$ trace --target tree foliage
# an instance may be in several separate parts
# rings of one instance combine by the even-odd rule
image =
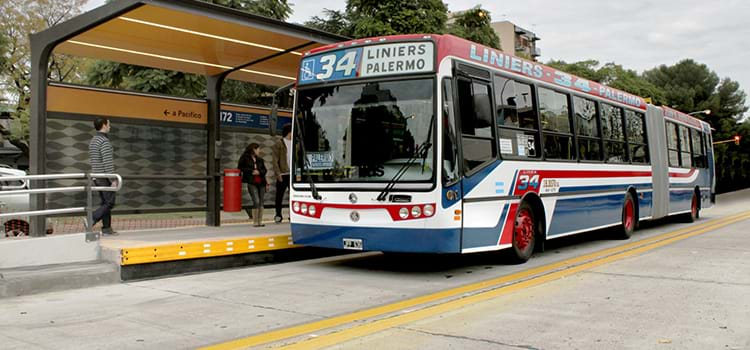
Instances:
[[[490,26],[491,20],[490,13],[479,6],[475,7],[459,14],[454,18],[454,23],[448,26],[448,33],[500,50],[500,39],[494,29]]]
[[[324,10],[325,18],[314,17],[304,25],[336,34],[357,38],[402,34],[419,33],[444,33],[447,20],[447,6],[440,0],[415,0],[406,2],[397,0],[348,0],[344,11]]]
[[[698,114],[697,117],[704,119],[714,128],[714,141],[730,139],[735,135],[742,135],[744,140],[739,146],[732,143],[723,143],[715,146],[717,182],[718,191],[722,192],[748,186],[750,179],[750,144],[745,140],[750,134],[750,126],[747,121],[743,122],[743,114],[748,111],[745,92],[740,89],[740,84],[729,78],[721,78],[706,65],[690,59],[685,59],[672,66],[661,65],[644,73],[644,77],[665,92],[666,104],[687,112],[710,109],[710,114]]]
[[[87,72],[87,83],[96,86],[193,98],[204,98],[206,94],[206,84],[205,77],[195,74],[164,70],[108,61],[97,61]],[[202,0],[207,2],[280,20],[285,20],[292,12],[290,5],[286,0]],[[261,104],[266,101],[265,95],[275,88],[246,82],[227,80],[222,91],[222,99],[229,102]]]
[[[28,128],[30,112],[31,86],[30,80],[31,70],[31,61],[30,34],[41,31],[64,21],[78,14],[87,0],[21,0],[17,1],[0,1],[0,35],[2,43],[0,47],[0,65],[3,69],[0,73],[0,95],[9,102],[13,110],[9,129],[0,125],[0,134],[28,155],[29,145],[29,137]],[[80,82],[82,78],[80,70],[81,61],[62,55],[53,55],[49,63],[49,79],[55,81],[66,81]]]

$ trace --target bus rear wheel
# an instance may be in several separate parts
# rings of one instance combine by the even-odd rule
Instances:
[[[512,245],[511,261],[518,263],[523,263],[529,260],[534,250],[537,234],[537,229],[538,225],[534,213],[533,209],[528,203],[524,202],[519,206],[514,223]]]
[[[622,222],[620,232],[620,237],[624,239],[629,239],[632,235],[636,228],[638,219],[636,213],[635,201],[631,193],[627,191],[623,205],[622,214]]]
[[[691,204],[691,209],[689,213],[685,214],[685,219],[688,223],[692,223],[696,221],[699,217],[700,213],[700,207],[698,203],[698,197],[697,192],[694,192],[692,197]]]

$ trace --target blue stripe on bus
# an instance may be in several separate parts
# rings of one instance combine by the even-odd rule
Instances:
[[[687,211],[691,210],[692,198],[694,192],[694,188],[671,188],[669,192],[669,212],[671,213],[683,211]]]
[[[444,187],[442,191],[441,201],[443,208],[448,208],[471,192],[477,185],[488,177],[490,173],[496,169],[503,161],[497,160],[470,177],[466,177],[461,181],[447,188]],[[448,200],[446,194],[448,190],[456,191],[458,194],[457,198],[453,200]],[[462,191],[462,185],[463,187],[463,194]]]
[[[465,227],[463,231],[462,244],[462,249],[481,247],[493,246],[498,244],[503,224],[506,220],[508,213],[509,204],[504,204],[499,221],[494,227],[482,228]]]
[[[552,237],[589,228],[609,225],[621,222],[624,199],[624,193],[601,196],[596,196],[568,199],[559,199],[556,203],[554,211],[548,232],[548,237]],[[648,217],[652,215],[653,198],[652,193],[648,192],[638,193],[638,214],[639,218]]]
[[[620,191],[624,192],[631,186],[637,190],[645,190],[652,189],[652,184],[648,183],[646,184],[628,184],[606,185],[580,186],[564,187],[560,188],[559,192],[564,193],[570,192],[587,191],[612,190],[610,191]]]
[[[369,251],[407,252],[422,253],[460,253],[461,228],[436,229],[388,228],[356,227],[327,226],[323,225],[296,224],[291,224],[294,243],[308,246],[343,249],[343,238],[362,239],[363,243],[363,249]]]

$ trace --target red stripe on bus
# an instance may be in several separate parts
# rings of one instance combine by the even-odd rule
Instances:
[[[676,178],[687,178],[693,176],[694,174],[697,170],[696,168],[693,168],[689,171],[691,172],[685,173],[671,172],[669,173],[669,177]]]
[[[499,241],[498,245],[511,244],[512,242],[513,231],[518,203],[514,204],[511,204],[510,208],[503,227],[501,231],[502,232]]]

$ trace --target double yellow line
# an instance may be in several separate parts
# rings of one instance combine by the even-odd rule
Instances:
[[[642,253],[750,218],[750,211],[734,215],[685,228],[627,244],[508,275],[398,302],[300,325],[256,335],[204,348],[213,350],[238,349],[261,345],[310,334],[326,329],[344,326],[351,323],[374,319],[368,322],[317,337],[306,338],[281,348],[284,349],[306,349],[330,346],[380,331],[440,314],[564,277],[589,269]],[[406,311],[416,307],[422,307],[412,311]]]

